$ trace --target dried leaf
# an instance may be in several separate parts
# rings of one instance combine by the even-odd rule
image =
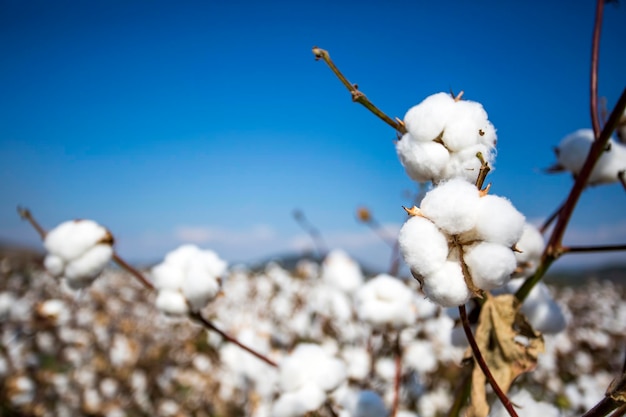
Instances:
[[[495,297],[489,295],[482,307],[475,336],[477,344],[495,380],[504,393],[508,391],[512,383],[520,374],[532,370],[536,365],[538,354],[544,351],[544,343],[541,334],[533,330],[525,318],[519,311],[519,304],[513,295],[506,294]],[[486,386],[487,380],[479,366],[475,362],[472,377],[471,404],[467,415],[471,417],[486,417],[489,412],[489,404],[486,397]]]

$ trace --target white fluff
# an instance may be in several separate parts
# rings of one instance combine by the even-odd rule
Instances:
[[[450,159],[450,153],[442,144],[435,142],[421,142],[416,140],[409,134],[405,134],[396,144],[396,150],[401,163],[405,169],[408,176],[416,182],[426,182],[430,181],[437,182],[441,180],[445,169]]]
[[[522,235],[515,246],[518,251],[514,253],[517,261],[517,268],[514,277],[528,277],[535,273],[536,269],[540,263],[542,254],[544,250],[545,244],[544,238],[538,229],[531,224],[527,223],[524,226]]]
[[[433,345],[430,341],[420,340],[413,340],[407,347],[403,355],[403,359],[407,365],[421,373],[427,373],[435,371],[438,365],[437,356]]]
[[[356,298],[356,306],[358,317],[375,327],[387,327],[400,328],[412,325],[416,319],[416,312],[412,302],[413,300],[413,292],[401,281],[387,274],[381,274],[376,277],[368,281],[358,292]]]
[[[274,404],[272,411],[272,415],[276,417],[300,417],[311,411],[315,410],[323,404],[326,398],[326,394],[315,384],[307,384],[294,391],[283,393]]]
[[[221,277],[226,271],[226,262],[220,259],[213,251],[200,249],[194,245],[184,245],[164,256],[164,262],[152,268],[152,276],[155,288],[160,291],[159,298],[164,290],[170,291],[163,298],[172,302],[172,307],[167,303],[160,302],[157,297],[157,307],[163,306],[163,311],[169,314],[173,314],[177,311],[181,314],[188,312],[186,307],[183,311],[179,296],[183,297],[186,303],[193,311],[197,311],[206,306],[208,302],[217,296],[221,287]]]
[[[540,281],[531,290],[521,307],[521,311],[526,317],[534,329],[546,334],[553,334],[561,332],[567,325],[567,321],[563,312],[560,307],[553,298],[548,287],[544,283]],[[506,291],[510,293],[515,293],[523,283],[525,279],[514,279],[509,282],[506,287]]]
[[[447,261],[440,269],[424,277],[424,291],[427,297],[434,302],[444,307],[454,307],[463,304],[469,300],[471,293],[466,285],[460,264],[455,261]]]
[[[464,260],[470,272],[473,281],[476,286],[484,290],[490,290],[506,284],[509,280],[516,267],[516,260],[512,250],[502,245],[488,242],[482,242],[468,247],[464,255]]]
[[[422,201],[421,209],[425,217],[431,220],[442,230],[450,234],[459,234],[467,231],[474,227],[477,218],[480,200],[479,192],[475,186],[464,180],[456,178],[448,181],[439,185],[427,193]]]
[[[111,236],[107,229],[90,220],[74,220],[65,222],[48,232],[44,240],[44,246],[49,252],[44,260],[44,265],[50,274],[55,277],[63,277],[70,288],[77,289],[88,285],[99,276],[112,257],[113,253]]]
[[[443,141],[448,149],[452,151],[459,151],[476,144],[480,142],[480,132],[487,126],[488,122],[487,114],[480,103],[470,101],[462,100],[454,103],[453,111],[447,124],[443,134]]]
[[[412,270],[421,275],[427,275],[442,267],[447,258],[449,250],[446,236],[437,228],[434,223],[427,219],[419,216],[413,216],[408,219],[402,227],[399,234],[398,241],[401,252],[406,263]]]
[[[328,254],[324,260],[322,267],[322,280],[346,293],[351,293],[355,291],[362,285],[364,278],[359,265],[343,250],[335,249]]]
[[[160,289],[158,293],[155,303],[157,308],[167,314],[174,315],[182,315],[188,313],[188,308],[186,300],[182,293],[178,291],[169,289]]]
[[[493,162],[495,155],[494,149],[481,144],[477,144],[451,154],[443,174],[443,178],[461,178],[473,184],[475,183],[479,175],[482,163],[477,157],[477,153],[480,152],[485,160],[493,171]]]
[[[344,363],[340,360],[329,355],[317,344],[299,344],[289,356],[284,359],[280,365],[280,371],[279,382],[283,391],[295,391],[309,383],[316,385],[323,391],[328,392],[334,389],[342,383],[346,377],[346,369]]]
[[[450,114],[452,114],[455,103],[453,98],[447,93],[442,92],[429,96],[420,103],[408,110],[404,118],[404,122],[408,131],[416,141],[431,141],[435,139],[440,135],[447,125]]]
[[[475,230],[480,240],[497,243],[511,248],[520,238],[524,229],[525,217],[519,212],[515,208],[509,200],[503,197],[492,195],[486,195],[480,199]]]
[[[520,415],[527,416],[557,417],[561,415],[560,409],[549,403],[535,400],[527,390],[520,390],[509,395],[509,399],[514,405]],[[509,413],[497,398],[488,417],[508,417]]]

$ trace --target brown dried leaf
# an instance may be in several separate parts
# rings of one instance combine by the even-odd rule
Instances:
[[[544,351],[544,345],[543,338],[539,332],[534,331],[525,318],[519,311],[519,304],[513,295],[506,294],[495,297],[489,295],[482,307],[475,336],[477,344],[495,380],[504,393],[508,391],[512,383],[520,374],[532,370],[536,365],[538,354]],[[486,386],[487,380],[479,366],[475,362],[472,377],[471,402],[467,415],[471,417],[486,417],[489,412],[489,406],[486,396]]]

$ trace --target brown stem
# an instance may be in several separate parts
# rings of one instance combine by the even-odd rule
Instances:
[[[394,343],[395,368],[394,387],[394,394],[391,412],[390,417],[396,417],[399,405],[402,370],[402,353],[400,337],[400,331],[397,331],[396,337]]]
[[[610,417],[620,417],[625,415],[626,413],[626,404],[623,404],[612,413]]]
[[[548,218],[540,228],[539,230],[541,234],[544,234],[550,226],[559,215],[563,208],[564,204],[563,202]]]
[[[479,190],[483,189],[482,188],[487,175],[491,169],[489,165],[485,159],[484,158],[481,152],[477,152],[476,157],[480,160],[481,164],[481,167],[476,181],[476,185]]]
[[[328,399],[324,404],[324,407],[327,411],[331,417],[339,417],[337,413],[335,411],[332,405]]]
[[[473,336],[467,314],[464,303],[459,306],[459,310],[463,328],[471,348],[475,359],[480,368],[496,394],[511,417],[519,417],[514,409],[512,404],[504,392],[500,388],[490,371]]]
[[[591,65],[590,78],[590,107],[592,126],[596,140],[598,140],[600,136],[601,130],[599,118],[598,97],[598,78],[599,56],[599,48],[603,14],[604,4],[604,0],[597,0],[596,9],[596,13],[592,41]]]
[[[365,107],[371,112],[397,131],[401,134],[407,133],[406,128],[402,122],[392,119],[373,104],[367,98],[358,88],[356,84],[352,84],[348,80],[336,66],[330,57],[328,52],[325,50],[314,46],[312,50],[316,60],[323,60],[329,67],[337,77],[344,85],[348,89],[352,96],[352,100],[359,103]]]
[[[38,233],[43,241],[46,236],[47,232],[34,218],[29,210],[18,206],[17,210],[19,215],[23,220],[27,220],[31,225]]]
[[[269,358],[247,346],[240,342],[235,338],[230,336],[219,329],[210,321],[206,319],[198,312],[190,312],[189,317],[199,322],[206,328],[219,334],[223,338],[229,342],[234,344],[244,350],[271,366],[278,369],[278,364]]]
[[[597,161],[604,150],[618,122],[626,107],[626,89],[624,89],[621,94],[619,99],[611,114],[598,139],[593,143],[583,166],[572,187],[559,215],[558,220],[553,230],[547,245],[542,256],[541,264],[536,273],[527,279],[515,294],[519,301],[523,301],[536,283],[541,279],[551,263],[560,256],[561,245],[564,234],[579,199],[586,185],[588,179]]]
[[[626,189],[626,171],[623,170],[618,172],[618,178],[625,191]]]
[[[154,285],[148,280],[145,277],[142,273],[128,263],[123,259],[116,253],[114,252],[112,257],[115,262],[123,269],[124,269],[137,279],[143,286],[150,290],[155,290]]]
[[[586,247],[570,247],[564,246],[561,250],[561,254],[572,253],[581,253],[600,252],[617,251],[621,251],[626,250],[626,244],[619,244],[615,245],[592,246]]]

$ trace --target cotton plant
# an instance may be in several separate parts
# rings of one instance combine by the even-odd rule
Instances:
[[[167,314],[176,316],[198,311],[203,308],[220,293],[222,277],[226,273],[227,263],[211,250],[203,250],[194,245],[183,245],[165,256],[164,261],[153,268],[151,272],[154,286],[158,293],[156,301],[157,308]]]
[[[557,163],[548,169],[548,172],[554,172],[569,171],[575,178],[580,172],[595,139],[594,131],[590,129],[580,129],[571,133],[564,137],[555,149],[555,153],[557,158]],[[619,181],[620,173],[626,172],[626,144],[610,139],[607,144],[604,151],[596,163],[588,180],[588,185],[593,185],[613,183]]]
[[[416,309],[414,305],[413,291],[409,288],[400,280],[387,274],[380,274],[370,280],[360,288],[356,295],[356,308],[359,319],[369,324],[375,328],[389,328],[400,329],[414,324],[416,320]]]
[[[408,211],[411,216],[401,228],[398,240],[404,260],[420,281],[427,297],[443,307],[459,306],[481,291],[497,288],[507,283],[517,266],[514,250],[515,245],[522,235],[526,218],[506,198],[488,194],[462,178],[455,178],[440,184],[427,193],[422,201],[420,208],[414,207]]]
[[[346,366],[341,360],[328,354],[320,345],[309,343],[304,343],[298,345],[290,355],[283,359],[279,368],[279,385],[282,393],[273,405],[272,415],[276,417],[291,417],[302,416],[321,407],[328,398],[329,393],[341,385],[346,380]]]
[[[111,234],[106,228],[91,220],[70,220],[62,223],[47,233],[44,239],[44,247],[48,252],[44,260],[44,266],[50,275],[64,280],[71,289],[79,289],[89,286],[102,272],[113,256],[113,238]]]
[[[396,143],[397,154],[409,177],[418,182],[438,182],[453,178],[462,177],[472,182],[476,181],[482,162],[475,156],[479,151],[487,163],[492,163],[495,155],[496,131],[481,103],[453,97],[447,93],[438,93],[428,97],[420,103],[408,110],[404,118],[404,123],[407,132]]]

